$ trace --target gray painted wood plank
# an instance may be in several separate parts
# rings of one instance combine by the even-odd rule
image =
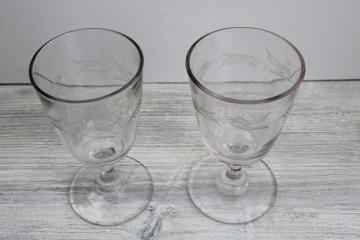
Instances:
[[[68,202],[68,190],[71,179],[81,165],[69,154],[46,117],[34,92],[30,86],[0,86],[0,239],[183,239],[312,239],[316,240],[341,239],[351,240],[360,239],[360,82],[353,81],[339,82],[307,82],[302,85],[295,105],[290,114],[284,130],[273,149],[265,159],[276,175],[279,189],[275,205],[268,214],[256,222],[245,225],[227,225],[214,222],[203,215],[192,205],[187,194],[186,183],[187,176],[192,166],[206,154],[197,129],[188,84],[144,84],[144,96],[139,129],[135,143],[129,155],[141,160],[149,169],[153,177],[155,185],[155,194],[150,206],[137,218],[125,224],[114,227],[99,227],[83,221],[74,214]],[[155,224],[161,214],[165,216],[159,224]]]

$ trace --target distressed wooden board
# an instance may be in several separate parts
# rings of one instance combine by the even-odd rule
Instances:
[[[188,85],[180,83],[175,84],[145,84],[143,104],[139,129],[135,143],[129,155],[141,160],[149,169],[155,182],[155,193],[150,207],[134,220],[116,227],[102,227],[93,225],[83,221],[74,214],[68,202],[68,189],[71,179],[81,165],[69,154],[46,117],[31,86],[0,86],[0,239],[168,239],[282,239],[286,240],[297,239],[315,240],[344,239],[360,239],[360,81],[322,81],[320,82],[307,82],[303,84],[283,132],[273,149],[265,159],[273,170],[277,178],[279,189],[275,205],[269,213],[258,221],[245,225],[227,225],[214,222],[203,215],[194,207],[189,199],[186,188],[186,179],[192,165],[206,154],[197,128]]]

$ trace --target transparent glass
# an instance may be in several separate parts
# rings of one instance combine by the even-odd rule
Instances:
[[[143,55],[141,49],[133,40],[121,33],[105,29],[90,28],[71,31],[58,36],[45,43],[35,54],[30,63],[29,72],[30,79],[48,116],[60,135],[68,149],[75,158],[85,164],[76,175],[72,182],[70,190],[70,202],[74,211],[82,218],[92,223],[100,225],[116,225],[127,221],[138,215],[147,205],[152,197],[153,185],[151,177],[147,169],[141,163],[134,159],[126,156],[134,142],[138,121],[138,114],[141,106]]]
[[[216,30],[202,37],[193,44],[188,52],[186,59],[186,68],[190,79],[192,96],[197,119],[203,141],[210,155],[201,161],[192,169],[189,179],[188,188],[191,199],[197,208],[207,216],[219,222],[236,224],[252,222],[265,214],[271,207],[275,200],[277,189],[275,177],[268,165],[262,160],[270,150],[280,133],[286,120],[286,116],[294,102],[297,90],[305,74],[305,65],[301,53],[288,41],[276,34],[262,29],[241,27]]]

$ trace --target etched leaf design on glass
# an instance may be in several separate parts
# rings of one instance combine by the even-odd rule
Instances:
[[[198,113],[203,117],[210,121],[214,122],[216,124],[221,126],[221,124],[219,120],[217,118],[215,113],[206,109],[202,107],[194,101],[193,100],[194,107],[197,113]]]
[[[48,112],[46,112],[49,118],[52,125],[60,129],[61,127],[61,119],[58,113],[59,112],[58,108],[56,111],[55,108],[56,107],[53,102],[50,101],[46,98],[40,98],[40,100],[43,106],[47,111]]]
[[[270,112],[264,113],[254,112],[250,112],[252,113],[245,113],[244,115],[240,116],[241,115],[230,116],[228,120],[228,123],[237,128],[247,130],[268,128],[267,123],[268,116],[270,115]]]
[[[211,63],[209,62],[205,62],[205,63],[201,65],[200,69],[198,70],[196,74],[196,78],[201,79],[202,79],[203,75],[204,76],[208,69],[211,65]]]
[[[72,61],[80,66],[78,71],[77,74],[84,72],[94,72],[104,74],[110,70],[109,67],[102,63],[94,60],[74,60]]]
[[[114,79],[122,80],[122,81],[133,77],[134,75],[135,74],[130,71],[125,67],[119,64],[118,62],[114,61],[113,62],[116,68],[120,74],[120,76],[115,76]]]
[[[232,65],[233,64],[240,63],[253,67],[257,67],[259,63],[259,60],[255,57],[250,55],[239,53],[223,53],[221,54],[225,57],[224,58],[219,68],[221,68],[224,66]]]
[[[295,75],[297,73],[301,70],[300,69],[296,69],[295,71],[291,73],[290,68],[291,63],[290,62],[289,60],[286,60],[285,63],[280,62],[269,50],[266,50],[268,55],[267,57],[267,61],[274,67],[273,69],[269,70],[270,73],[275,75],[279,78],[272,79],[274,80],[269,81],[269,83],[273,83],[277,81],[291,81],[291,80]]]

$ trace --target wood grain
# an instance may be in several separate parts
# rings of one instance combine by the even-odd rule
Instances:
[[[186,188],[186,179],[191,167],[206,154],[200,138],[191,101],[188,84],[145,84],[139,131],[130,155],[141,161],[149,168],[155,182],[155,194],[150,206],[137,218],[125,224],[114,227],[99,227],[83,221],[74,214],[68,202],[68,190],[71,179],[81,165],[69,154],[46,117],[31,86],[0,86],[0,239],[148,239],[205,239],[209,240],[222,239],[279,239],[289,240],[296,239],[317,240],[342,239],[351,240],[360,239],[360,81],[317,81],[303,84],[283,132],[274,147],[265,160],[273,170],[277,178],[279,189],[275,205],[268,214],[256,222],[245,225],[226,225],[215,222],[202,215],[190,202]]]

